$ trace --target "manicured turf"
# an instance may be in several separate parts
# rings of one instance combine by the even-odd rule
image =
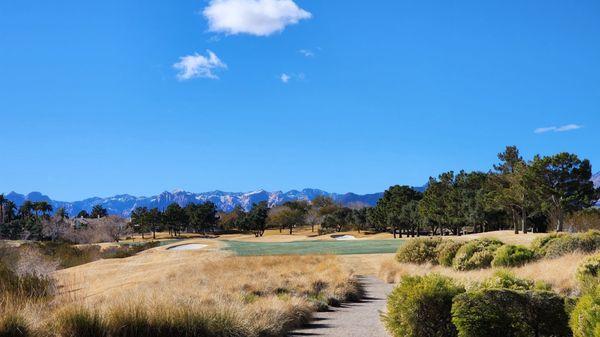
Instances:
[[[404,241],[400,239],[392,239],[388,240],[332,241],[302,241],[283,243],[264,243],[233,241],[226,241],[227,245],[226,250],[232,250],[238,255],[244,256],[267,255],[290,255],[329,254],[339,255],[352,254],[366,254],[389,253],[394,253]]]

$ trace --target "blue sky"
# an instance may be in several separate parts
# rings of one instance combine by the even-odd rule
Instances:
[[[122,193],[149,195],[176,188],[198,192],[216,189],[229,191],[274,190],[314,187],[336,192],[377,192],[393,184],[423,185],[429,176],[448,170],[487,170],[505,145],[517,144],[526,156],[568,151],[590,159],[600,172],[600,2],[596,1],[326,1],[308,0],[120,1],[31,1],[0,2],[0,122],[2,149],[0,156],[0,191],[41,191],[56,199],[69,200]]]

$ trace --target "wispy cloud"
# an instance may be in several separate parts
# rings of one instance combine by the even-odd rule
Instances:
[[[201,78],[218,79],[217,75],[213,72],[218,69],[226,69],[227,65],[220,60],[211,50],[207,50],[207,56],[204,56],[197,53],[181,57],[179,62],[175,63],[173,67],[178,70],[177,78],[180,80],[189,80],[195,78]]]
[[[291,77],[291,76],[285,73],[283,73],[282,75],[281,73],[280,79],[282,82],[287,84],[290,81]]]
[[[292,73],[283,73],[278,77],[280,81],[281,80],[282,83],[286,84],[293,80],[301,81],[305,80],[306,77],[304,73],[296,73],[298,74]]]
[[[580,129],[584,126],[576,124],[575,124],[566,124],[568,125],[556,126],[542,127],[534,130],[534,133],[539,134],[550,132],[565,132]]]
[[[242,33],[259,36],[267,36],[284,30],[287,25],[297,24],[300,20],[312,18],[311,13],[301,8],[292,0],[211,0],[209,4],[203,11],[204,16],[208,21],[209,31],[234,35]]]
[[[306,49],[301,49],[300,48],[299,53],[305,56],[310,58],[315,56],[315,54],[312,50]]]

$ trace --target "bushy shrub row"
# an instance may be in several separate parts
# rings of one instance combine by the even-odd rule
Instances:
[[[422,264],[426,263],[437,264],[450,267],[460,271],[487,268],[491,266],[498,267],[514,267],[521,266],[527,263],[535,260],[538,256],[535,251],[524,246],[512,245],[504,245],[501,241],[494,239],[479,239],[466,242],[455,242],[451,240],[446,240],[426,238],[410,240],[398,249],[396,259],[400,262]]]
[[[518,279],[511,274],[496,274],[495,279],[486,281],[480,286],[469,292],[446,277],[433,274],[421,277],[404,277],[388,298],[388,312],[383,319],[388,330],[395,336],[423,337],[428,336],[453,337],[477,337],[486,336],[495,337],[520,336],[559,337],[571,335],[568,323],[568,317],[563,298],[552,292],[535,289],[533,282]]]
[[[403,263],[426,264],[424,263],[438,264],[449,267],[451,266],[456,254],[465,243],[457,242],[450,240],[443,240],[440,238],[419,238],[415,239],[409,240],[398,249],[396,256],[397,261]]]
[[[569,253],[578,252],[588,253],[596,251],[600,249],[600,231],[593,230],[585,233],[569,234],[551,234],[537,239],[532,243],[532,247],[539,256],[550,258],[555,258]]]

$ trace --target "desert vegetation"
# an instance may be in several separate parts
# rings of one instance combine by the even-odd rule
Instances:
[[[381,264],[380,277],[399,283],[388,299],[388,312],[383,319],[389,331],[396,336],[597,336],[600,328],[598,305],[600,301],[598,289],[600,282],[599,231],[590,231],[583,233],[572,234],[560,233],[537,237],[529,246],[505,244],[498,240],[485,238],[462,242],[432,238],[415,239],[400,247],[394,261],[390,260]],[[424,323],[418,318],[436,316]]]
[[[339,305],[343,301],[358,299],[361,295],[361,290],[351,271],[340,266],[333,256],[271,257],[233,257],[218,253],[190,254],[177,254],[175,258],[166,250],[151,254],[138,255],[129,259],[103,260],[56,272],[19,274],[19,267],[1,264],[2,290],[0,335],[5,336],[246,336],[281,336],[308,320],[312,312]],[[22,254],[21,249],[10,249],[10,254]],[[26,263],[27,255],[20,255],[17,260]],[[118,272],[127,269],[127,274]]]

